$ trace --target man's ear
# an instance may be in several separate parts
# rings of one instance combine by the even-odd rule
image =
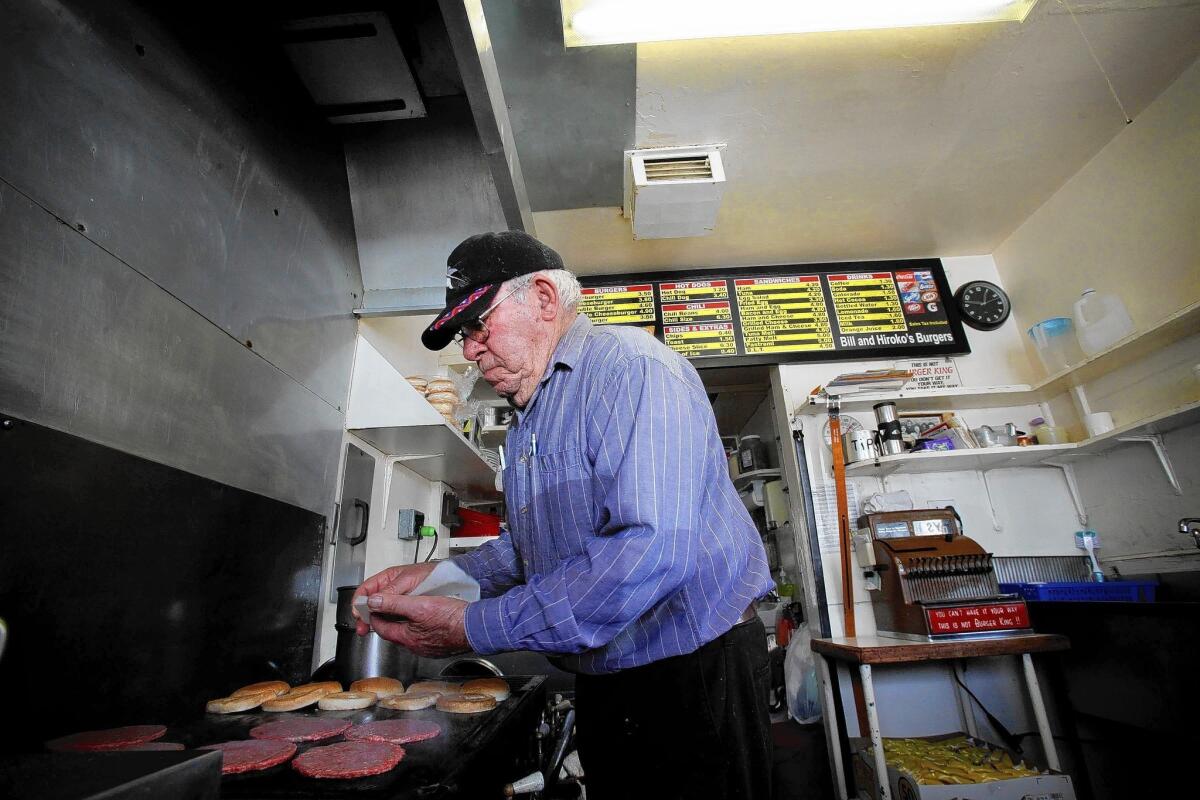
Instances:
[[[532,286],[537,305],[538,316],[542,319],[548,321],[556,319],[559,313],[557,287],[553,282],[539,274],[534,280]]]

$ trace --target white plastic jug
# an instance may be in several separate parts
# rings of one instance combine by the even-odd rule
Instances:
[[[1079,345],[1085,354],[1090,357],[1104,350],[1134,332],[1134,326],[1123,302],[1117,295],[1099,292],[1090,288],[1084,290],[1080,298],[1074,305],[1075,327]]]

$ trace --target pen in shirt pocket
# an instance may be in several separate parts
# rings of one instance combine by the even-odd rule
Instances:
[[[537,457],[537,446],[536,433],[531,433],[531,456],[535,458]]]
[[[505,449],[503,445],[499,445],[498,449],[500,466],[501,471],[505,471],[507,467],[505,455]]]

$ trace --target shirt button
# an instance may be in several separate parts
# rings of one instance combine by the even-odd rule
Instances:
[[[521,457],[520,455],[519,461],[521,464],[525,464],[527,460],[527,456],[526,455],[522,455]]]
[[[521,513],[524,514],[528,513],[528,506],[523,506],[521,509]]]

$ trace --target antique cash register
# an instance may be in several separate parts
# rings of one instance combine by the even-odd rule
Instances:
[[[1026,604],[1018,595],[1001,594],[990,553],[964,534],[953,508],[872,513],[862,516],[854,540],[856,557],[867,578],[879,635],[928,641],[1021,635],[1032,633]]]

